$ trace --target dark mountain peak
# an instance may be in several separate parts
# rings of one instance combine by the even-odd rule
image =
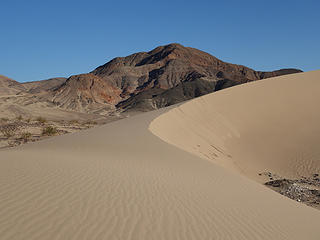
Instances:
[[[130,67],[136,67],[148,64],[153,64],[160,61],[165,60],[175,59],[179,57],[183,57],[184,54],[180,53],[185,52],[191,51],[189,49],[177,43],[172,43],[164,46],[160,46],[148,52],[141,52],[135,53],[125,57],[117,57],[113,59],[105,64],[98,67],[91,73],[98,74],[96,73],[103,74],[107,74],[113,69],[117,67],[125,66]]]
[[[153,55],[163,51],[168,52],[170,52],[176,50],[181,50],[185,48],[187,48],[178,43],[172,43],[170,44],[164,45],[157,47],[154,49],[148,52],[148,54]]]
[[[21,84],[0,75],[0,95],[16,94],[22,92],[37,95],[59,107],[69,110],[85,113],[106,114],[110,111],[122,111],[130,109],[145,111],[160,108],[239,84],[271,77],[300,72],[302,70],[292,69],[282,69],[270,72],[256,71],[245,66],[225,62],[203,51],[176,43],[166,44],[147,52],[138,52],[125,57],[118,57],[100,66],[91,72],[72,76],[67,79],[59,78]]]
[[[185,48],[182,44],[178,43],[171,43],[163,46],[166,48]]]
[[[104,104],[124,109],[133,108],[137,106],[141,109],[152,109],[166,106],[206,94],[215,91],[236,85],[269,77],[298,72],[298,70],[290,69],[285,69],[272,72],[259,72],[244,66],[224,62],[213,56],[203,51],[176,43],[172,43],[166,45],[160,46],[148,52],[138,52],[125,57],[117,57],[93,70],[91,73],[72,76],[63,84],[55,90],[54,98],[56,102],[65,107],[75,110],[85,111],[95,105],[94,110]]]
[[[197,64],[208,65],[216,64],[216,62],[220,60],[207,53],[194,48],[186,47],[180,44],[176,43],[170,44],[158,47],[147,53],[149,55],[135,66],[140,66],[148,64],[154,64],[158,62],[163,62],[167,63],[169,61],[173,60],[177,60],[183,62],[188,62]]]

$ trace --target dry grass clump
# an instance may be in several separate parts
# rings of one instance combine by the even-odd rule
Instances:
[[[86,121],[85,124],[90,125],[96,125],[97,123],[97,122],[89,120],[90,121]]]
[[[22,121],[23,119],[22,115],[20,115],[16,118],[18,121]]]
[[[25,142],[27,142],[31,137],[32,136],[30,132],[23,132],[21,135],[21,139]]]
[[[73,120],[69,121],[69,124],[73,125],[74,124],[79,124],[79,121],[77,120]]]
[[[51,136],[56,134],[57,132],[57,128],[52,126],[46,126],[48,127],[44,127],[42,130],[42,135],[47,136]]]

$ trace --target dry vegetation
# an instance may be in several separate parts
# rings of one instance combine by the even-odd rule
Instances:
[[[51,136],[60,135],[77,131],[85,129],[92,127],[98,123],[92,121],[88,121],[82,122],[77,120],[67,121],[50,121],[45,118],[40,116],[34,119],[28,118],[24,118],[22,115],[12,119],[4,118],[0,118],[0,148],[12,147],[20,145],[25,143],[37,141]]]
[[[57,134],[57,128],[52,126],[46,126],[48,127],[44,127],[42,130],[42,135],[47,136],[52,136],[56,134]]]
[[[29,132],[22,132],[21,136],[21,140],[22,139],[24,143],[29,142],[27,141],[31,138],[32,134]]]

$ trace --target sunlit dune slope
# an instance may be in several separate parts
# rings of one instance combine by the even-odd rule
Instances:
[[[278,77],[258,82],[254,82],[213,93],[188,102],[163,114],[153,121],[150,127],[151,131],[165,141],[185,150],[224,166],[237,170],[254,179],[259,180],[258,173],[269,171],[284,177],[301,177],[320,172],[320,113],[319,109],[320,97],[320,70]]]

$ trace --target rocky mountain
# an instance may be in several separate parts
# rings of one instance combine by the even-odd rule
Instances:
[[[62,108],[70,109],[75,111],[84,112],[90,112],[101,111],[102,109],[106,111],[114,109],[115,104],[121,100],[120,94],[122,92],[108,81],[104,80],[100,77],[91,73],[87,74],[83,74],[77,75],[72,76],[66,80],[63,84],[59,86],[52,91],[52,101]]]
[[[21,84],[9,79],[1,80],[0,94],[14,94],[20,91],[24,91],[28,97],[26,102],[33,102],[40,101],[44,104],[68,111],[101,115],[105,116],[126,111],[146,111],[167,106],[239,84],[281,75],[301,72],[301,70],[293,69],[285,69],[269,72],[256,71],[244,66],[224,62],[205,52],[178,44],[170,44],[158,47],[151,51],[135,53],[126,57],[118,57],[99,67],[89,73],[71,76],[67,79],[63,78],[56,78],[42,81],[25,83]]]
[[[56,101],[58,105],[65,107],[83,111],[87,111],[89,106],[97,105],[96,109],[104,105],[109,106],[115,105],[117,109],[127,110],[129,109],[143,111],[160,108],[222,89],[251,81],[287,74],[301,72],[301,70],[293,69],[284,69],[271,72],[266,72],[256,71],[244,66],[224,62],[213,56],[205,52],[178,44],[170,44],[165,46],[161,46],[149,52],[139,52],[126,57],[122,57],[116,58],[87,74],[70,77],[63,86],[59,87],[53,94],[53,101]]]

